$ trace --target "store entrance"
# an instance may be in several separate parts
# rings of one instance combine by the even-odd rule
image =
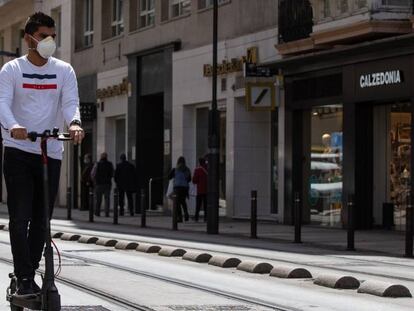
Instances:
[[[374,224],[388,229],[405,230],[405,215],[407,203],[407,197],[411,184],[411,125],[412,121],[411,114],[411,103],[396,103],[388,105],[374,107],[374,157],[373,161],[374,169],[373,184]]]

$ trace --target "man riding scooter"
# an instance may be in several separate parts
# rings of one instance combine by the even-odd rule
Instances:
[[[14,273],[17,279],[17,287],[16,296],[25,297],[39,293],[40,289],[34,279],[36,270],[39,266],[45,242],[45,221],[46,217],[43,206],[44,195],[40,143],[28,140],[28,132],[42,132],[46,129],[64,128],[64,122],[69,127],[68,131],[75,144],[81,143],[84,133],[81,127],[77,81],[73,68],[67,63],[52,57],[56,47],[55,21],[49,16],[38,11],[29,17],[26,23],[24,39],[29,49],[28,54],[6,63],[0,71],[0,121],[2,128],[4,151],[4,174],[8,195],[7,202],[10,220],[9,225],[10,238],[14,264]],[[58,188],[61,163],[63,152],[63,142],[53,139],[47,141],[48,157],[49,210],[51,215]]]

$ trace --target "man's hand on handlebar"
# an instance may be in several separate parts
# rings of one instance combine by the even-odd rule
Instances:
[[[27,139],[27,130],[25,127],[19,126],[14,126],[11,130],[11,137],[18,140],[23,140]]]
[[[69,128],[69,132],[73,141],[75,145],[81,143],[84,137],[84,132],[82,128],[78,125],[71,125]]]

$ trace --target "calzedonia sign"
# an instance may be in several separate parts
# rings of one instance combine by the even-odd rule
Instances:
[[[403,76],[403,72],[400,70],[390,70],[388,71],[378,72],[374,73],[362,74],[359,80],[361,90],[362,89],[390,85],[400,84],[404,82]]]

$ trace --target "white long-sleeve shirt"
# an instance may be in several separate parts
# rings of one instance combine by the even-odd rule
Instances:
[[[2,128],[3,146],[16,148],[30,153],[41,154],[39,141],[33,142],[26,140],[18,140],[11,138],[9,130],[16,126],[23,126],[29,131],[41,132],[56,127],[62,131],[64,127],[64,120],[68,126],[74,120],[80,120],[78,87],[75,73],[70,64],[52,57],[49,58],[47,63],[41,67],[33,65],[25,55],[6,63],[0,71],[0,121]],[[48,155],[55,159],[62,159],[63,153],[63,142],[52,139],[48,141]]]

